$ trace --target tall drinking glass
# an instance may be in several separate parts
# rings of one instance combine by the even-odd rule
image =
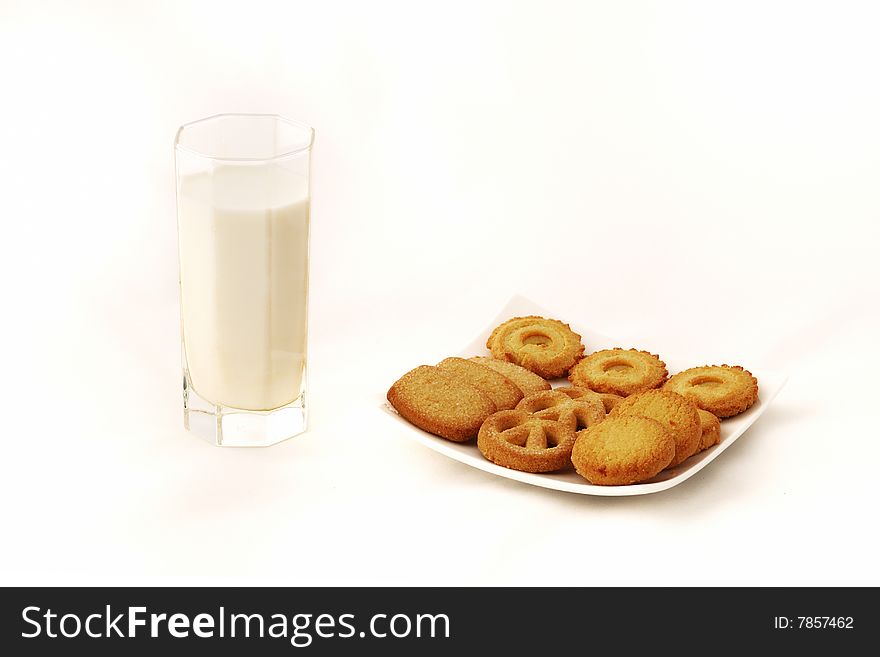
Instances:
[[[186,428],[221,446],[267,446],[301,433],[306,429],[306,359],[310,202],[310,156],[314,133],[311,128],[275,115],[221,114],[181,126],[175,140],[183,381],[184,424]]]

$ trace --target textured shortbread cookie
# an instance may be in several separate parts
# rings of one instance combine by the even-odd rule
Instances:
[[[705,450],[719,443],[720,441],[720,421],[718,417],[711,413],[700,408],[698,411],[701,423],[701,437],[698,452]]]
[[[490,368],[505,376],[517,386],[525,396],[538,392],[551,389],[551,384],[545,379],[525,368],[511,362],[494,358],[482,356],[474,356],[470,360]]]
[[[649,479],[667,467],[675,453],[675,443],[670,433],[656,420],[636,416],[612,417],[578,433],[571,457],[577,472],[591,483],[598,485],[629,485]]]
[[[484,420],[496,410],[495,404],[483,392],[436,367],[424,365],[416,368],[405,374],[390,387],[386,398],[402,417],[421,429],[453,441],[461,442],[473,438],[478,432]]]
[[[491,399],[495,405],[497,410],[505,410],[514,408],[523,397],[523,393],[512,381],[502,374],[490,368],[475,362],[455,357],[450,357],[438,363],[437,367],[456,378],[479,389]]]
[[[675,455],[669,465],[673,466],[682,462],[696,452],[700,446],[701,425],[697,407],[692,401],[676,393],[664,390],[650,390],[645,392],[632,395],[618,403],[612,411],[611,416],[638,416],[651,418],[661,423],[672,434],[676,447]]]

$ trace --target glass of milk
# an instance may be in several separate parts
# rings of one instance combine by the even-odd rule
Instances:
[[[276,115],[246,114],[223,114],[182,125],[175,140],[180,278],[184,427],[221,446],[269,446],[306,430],[306,359],[310,205],[310,156],[315,132],[309,127]]]

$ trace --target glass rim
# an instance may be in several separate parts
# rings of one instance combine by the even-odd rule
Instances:
[[[314,141],[315,129],[305,123],[288,118],[279,114],[269,113],[246,113],[226,112],[215,114],[185,123],[178,128],[174,142],[175,149],[207,159],[234,162],[267,162],[287,157],[310,150]],[[303,130],[307,133],[308,139],[304,145],[267,157],[223,157],[209,154],[185,145],[181,143],[181,136],[186,129],[208,121],[227,117],[270,118]]]

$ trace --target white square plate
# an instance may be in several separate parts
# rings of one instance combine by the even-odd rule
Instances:
[[[747,411],[721,422],[721,442],[645,482],[626,486],[599,486],[591,484],[581,477],[572,469],[557,473],[535,474],[508,469],[486,460],[477,448],[475,440],[465,443],[452,442],[423,431],[405,420],[383,399],[382,407],[401,429],[401,434],[457,461],[490,473],[536,486],[581,494],[608,496],[626,496],[653,493],[674,487],[697,473],[715,459],[752,425],[768,407],[785,383],[787,377],[781,373],[754,369],[746,365],[759,381],[759,400]],[[557,318],[555,314],[545,310],[523,297],[513,297],[488,327],[469,344],[455,354],[460,356],[489,355],[485,346],[486,340],[494,327],[514,316],[537,315]],[[569,322],[573,330],[580,334],[589,351],[619,346],[619,341],[585,330],[575,322]],[[680,357],[670,358],[665,352],[661,355],[671,373],[702,364]],[[555,387],[569,384],[564,378],[550,383]]]

